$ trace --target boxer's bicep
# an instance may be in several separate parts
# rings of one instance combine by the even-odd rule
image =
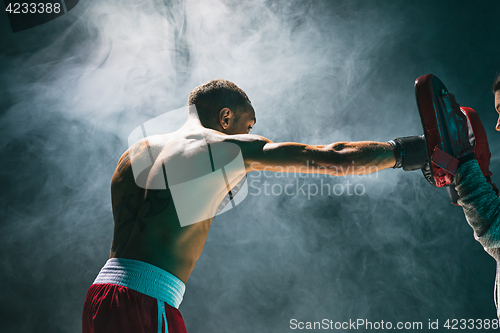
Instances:
[[[247,171],[258,171],[295,172],[316,172],[312,167],[313,165],[320,166],[332,165],[340,162],[340,154],[336,151],[325,146],[320,146],[291,142],[274,143],[264,138],[266,140],[258,140],[250,143],[242,149]]]
[[[334,164],[338,159],[336,152],[330,149],[325,149],[321,146],[310,145],[292,142],[285,142],[283,143],[269,143],[264,146],[261,155],[261,159],[264,165],[273,171],[282,171],[283,168],[287,168],[292,170],[302,168],[300,172],[309,172],[308,168],[314,165],[321,166]]]

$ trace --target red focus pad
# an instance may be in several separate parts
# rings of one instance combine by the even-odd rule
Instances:
[[[434,150],[434,152],[432,156],[432,162],[452,174],[456,174],[457,168],[458,168],[459,160],[448,154],[440,149],[436,146]]]
[[[491,157],[491,153],[489,149],[489,146],[485,129],[481,121],[479,116],[475,110],[471,108],[467,107],[461,107],[461,111],[467,116],[469,128],[469,134],[471,143],[474,147],[475,157],[478,163],[483,174],[498,195],[499,191],[497,187],[491,181],[492,172],[489,169]]]
[[[422,170],[425,177],[431,184],[437,187],[441,187],[449,185],[453,183],[453,177],[456,172],[460,158],[470,155],[474,150],[469,140],[467,117],[461,110],[453,95],[449,93],[444,84],[435,76],[431,74],[427,74],[416,79],[415,84],[415,90],[418,109],[422,123],[424,134],[426,141],[427,161]]]
[[[485,129],[477,113],[474,109],[467,107],[461,107],[462,112],[467,116],[469,123],[471,132],[470,135],[473,142],[475,153],[476,160],[477,160],[483,174],[485,176],[491,177],[492,174],[489,170],[491,155]]]

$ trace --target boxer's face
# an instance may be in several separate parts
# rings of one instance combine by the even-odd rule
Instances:
[[[244,111],[240,112],[237,118],[235,125],[235,129],[236,133],[234,134],[248,134],[252,127],[255,125],[256,121],[255,112],[252,106],[248,105],[245,109]]]
[[[219,121],[223,132],[230,135],[241,134],[248,134],[250,130],[254,125],[256,123],[255,112],[251,104],[247,103],[247,105],[241,109],[236,113],[227,113],[227,108],[221,110],[220,118]]]
[[[500,90],[499,90],[495,92],[495,108],[499,116],[496,127],[497,132],[498,131],[500,131]]]

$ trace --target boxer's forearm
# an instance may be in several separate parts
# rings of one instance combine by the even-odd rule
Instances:
[[[460,198],[457,202],[462,206],[468,222],[474,230],[476,239],[486,248],[491,248],[500,247],[500,198],[496,196],[491,185],[486,181],[476,160],[468,161],[458,169],[456,177],[456,189]]]
[[[323,163],[331,168],[338,167],[349,167],[353,168],[355,174],[367,174],[379,171],[383,169],[394,167],[396,161],[393,148],[389,143],[385,143],[369,141],[362,141],[360,142],[339,142],[324,146],[323,149],[328,152],[331,152],[330,158],[325,159]]]

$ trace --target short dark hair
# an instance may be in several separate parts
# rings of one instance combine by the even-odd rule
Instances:
[[[493,92],[495,93],[500,90],[500,74],[496,77],[493,87]]]
[[[213,79],[193,89],[189,96],[188,105],[195,105],[201,121],[208,120],[216,116],[220,110],[227,107],[234,112],[238,112],[240,108],[251,102],[245,92],[232,82],[222,79]]]

